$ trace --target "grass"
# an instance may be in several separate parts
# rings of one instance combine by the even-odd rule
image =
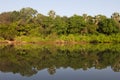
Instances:
[[[44,39],[40,37],[36,37],[24,36],[19,36],[21,37],[16,37],[15,40],[19,42],[35,42],[44,41]]]
[[[73,34],[66,36],[65,35],[61,36],[60,37],[61,40],[70,41],[80,42],[93,43],[120,43],[120,34],[112,35],[108,35],[110,36],[101,34],[97,35],[71,35]]]
[[[32,43],[37,42],[43,42],[41,41],[46,42],[48,41],[49,43],[50,41],[53,42],[57,41],[60,42],[58,41],[65,42],[78,42],[93,43],[120,43],[120,34],[105,35],[104,34],[94,35],[78,35],[76,34],[72,35],[74,34],[71,34],[67,35],[58,35],[60,36],[56,35],[48,35],[47,37],[35,36],[23,36],[17,37],[16,36],[15,41],[20,42],[25,42],[25,43],[29,42],[27,43],[32,42],[30,43],[34,42]],[[0,42],[4,42],[5,40],[2,38],[0,38]]]
[[[5,40],[4,39],[0,37],[0,42],[5,42]]]

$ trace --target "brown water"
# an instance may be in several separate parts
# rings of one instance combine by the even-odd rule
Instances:
[[[64,46],[42,45],[29,44],[25,45],[2,45],[1,43],[0,48],[0,80],[120,80],[120,45],[118,44],[96,44],[76,45],[62,45]]]

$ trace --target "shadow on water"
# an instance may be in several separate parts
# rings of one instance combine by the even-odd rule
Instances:
[[[46,45],[28,44],[26,45],[0,45],[0,71],[4,73],[10,72],[14,73],[12,74],[18,73],[22,76],[32,76],[38,73],[39,71],[47,69],[47,71],[50,75],[54,75],[57,73],[57,69],[58,69],[65,68],[63,69],[70,68],[76,70],[82,69],[84,71],[94,68],[98,70],[107,69],[105,68],[109,67],[115,72],[120,72],[120,44],[115,45],[113,44],[95,44],[77,45],[67,45],[63,46],[51,45]]]

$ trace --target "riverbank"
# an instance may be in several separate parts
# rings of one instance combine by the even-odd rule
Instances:
[[[1,38],[0,39],[0,43],[4,43],[15,44],[24,44],[28,43],[39,44],[77,44],[82,43],[80,44],[89,43],[120,43],[120,34],[108,35],[110,36],[106,35],[101,35],[103,34],[99,35],[75,35],[72,34],[68,35],[54,36],[40,37],[26,36],[15,37],[14,41],[5,40]]]

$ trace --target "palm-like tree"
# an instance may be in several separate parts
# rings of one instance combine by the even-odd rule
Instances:
[[[114,12],[111,17],[113,19],[119,22],[120,24],[120,14],[118,12]]]
[[[48,12],[49,17],[53,19],[56,17],[55,11],[51,10]]]

